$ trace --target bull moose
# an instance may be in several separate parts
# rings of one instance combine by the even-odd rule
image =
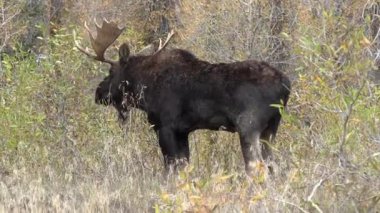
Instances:
[[[199,59],[188,51],[180,49],[167,50],[165,47],[173,34],[171,33],[163,44],[154,53],[147,55],[131,55],[127,43],[122,44],[119,49],[119,60],[115,61],[104,58],[105,51],[119,36],[125,28],[119,28],[116,23],[103,20],[102,26],[96,24],[97,34],[95,39],[86,25],[95,55],[77,44],[77,49],[96,60],[110,64],[109,74],[98,86],[95,93],[95,103],[114,106],[124,119],[131,106],[146,111],[149,121],[158,135],[159,143],[164,159],[165,167],[169,168],[183,160],[188,161],[190,156],[188,137],[189,133],[198,129],[221,130],[238,133],[246,170],[249,173],[253,171],[255,163],[270,159],[271,153],[268,143],[273,141],[281,119],[281,113],[271,104],[281,104],[286,105],[290,92],[290,82],[288,77],[265,62],[252,60],[230,63],[211,63]],[[267,142],[261,144],[260,139]]]

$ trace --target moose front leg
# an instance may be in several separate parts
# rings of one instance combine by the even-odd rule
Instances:
[[[177,156],[178,150],[177,144],[175,140],[175,136],[174,132],[171,128],[167,127],[163,127],[158,130],[159,139],[159,143],[164,159],[165,169],[169,169],[171,165],[174,165],[175,159],[176,154]]]
[[[159,139],[159,143],[162,153],[164,157],[165,168],[168,170],[173,169],[175,170],[182,167],[187,164],[189,157],[189,153],[188,134],[177,131],[175,129],[168,127],[163,127],[158,130]]]
[[[177,144],[178,142],[179,155],[178,157],[180,161],[184,161],[182,162],[187,163],[189,162],[190,154],[189,143],[188,138],[188,134],[190,133],[184,132],[177,132],[176,134]]]

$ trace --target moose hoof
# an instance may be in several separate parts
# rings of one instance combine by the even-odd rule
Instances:
[[[248,176],[255,179],[255,180],[264,181],[268,175],[268,174],[272,174],[273,170],[273,169],[269,164],[269,166],[263,161],[251,161],[246,167],[246,172]]]

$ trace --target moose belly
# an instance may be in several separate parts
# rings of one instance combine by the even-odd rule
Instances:
[[[194,125],[194,129],[200,129],[219,130],[223,130],[233,132],[235,131],[233,126],[231,122],[224,116],[220,115],[215,115],[205,120],[200,120]]]
[[[191,108],[186,112],[186,119],[189,123],[190,129],[194,130],[199,129],[222,130],[234,132],[235,130],[234,126],[225,110],[223,110],[223,105],[216,103],[212,101],[197,101],[190,104]]]

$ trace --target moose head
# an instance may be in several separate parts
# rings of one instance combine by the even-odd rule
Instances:
[[[86,49],[82,47],[76,42],[76,47],[82,52],[91,58],[98,61],[110,64],[109,73],[97,87],[95,94],[95,104],[112,105],[118,110],[120,118],[125,119],[128,106],[128,98],[127,89],[129,85],[129,81],[122,78],[122,75],[127,75],[122,71],[126,70],[130,58],[135,57],[130,55],[130,49],[127,43],[123,43],[119,48],[119,60],[113,60],[105,58],[105,52],[115,41],[121,34],[126,27],[121,28],[114,22],[110,22],[105,19],[104,18],[101,26],[94,20],[97,32],[96,37],[92,34],[86,23],[84,25],[89,35],[92,48],[95,54],[89,52],[87,48]],[[157,54],[166,47],[169,41],[175,33],[172,30],[168,35],[163,45],[160,38],[158,49],[154,52],[154,45],[151,44],[144,48],[137,54],[138,56],[147,55],[148,58]]]

